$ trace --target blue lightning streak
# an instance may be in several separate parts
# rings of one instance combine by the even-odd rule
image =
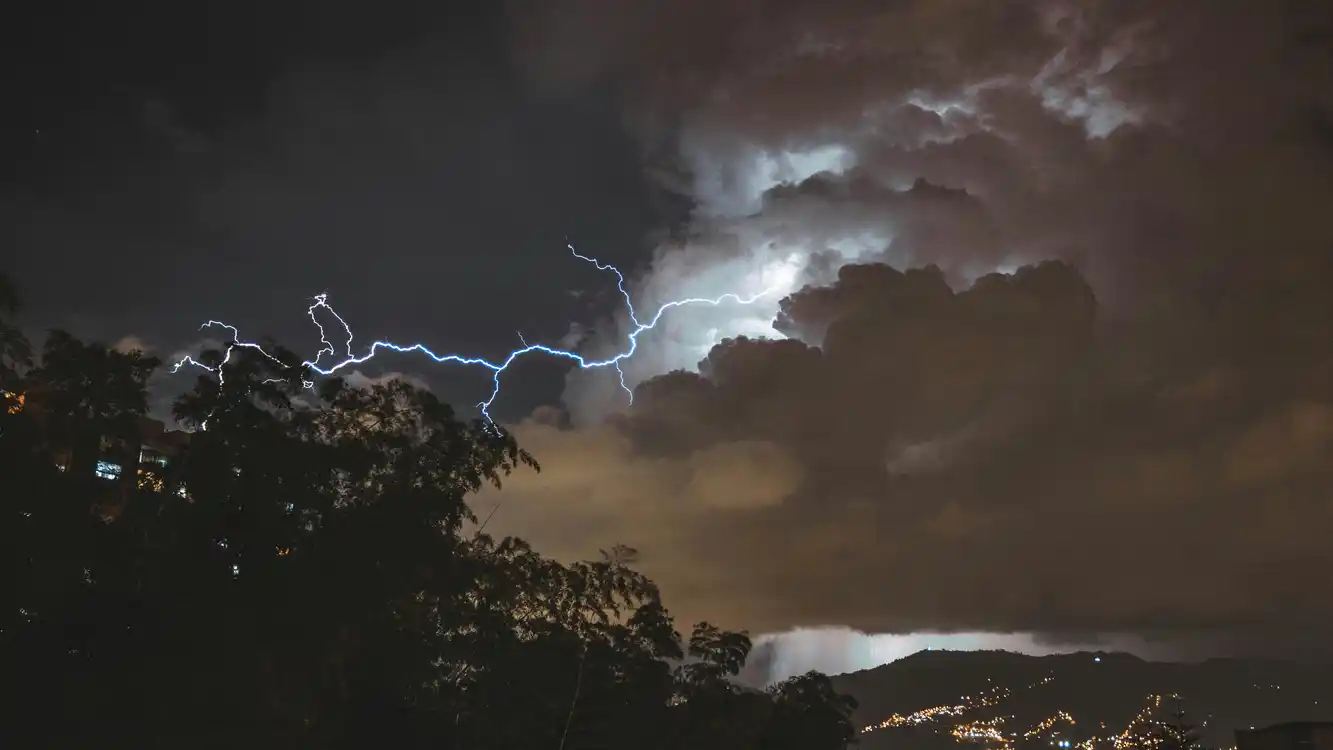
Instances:
[[[574,257],[594,265],[598,270],[613,272],[617,278],[617,288],[624,299],[633,330],[627,335],[628,348],[608,359],[594,360],[572,351],[538,344],[528,344],[519,333],[522,347],[511,352],[498,364],[481,357],[473,357],[456,354],[438,354],[422,343],[402,345],[382,340],[373,341],[363,355],[355,355],[352,349],[353,334],[349,325],[328,303],[327,294],[317,294],[306,311],[319,333],[322,347],[312,359],[301,363],[322,376],[332,376],[344,368],[365,363],[384,350],[400,353],[421,353],[438,363],[451,363],[484,367],[492,372],[493,390],[487,399],[477,404],[484,417],[493,424],[489,409],[499,395],[501,388],[500,375],[521,356],[536,353],[572,360],[582,369],[614,368],[618,372],[620,386],[628,394],[629,402],[633,404],[633,391],[626,383],[621,364],[637,352],[639,336],[655,327],[667,311],[680,307],[699,304],[718,306],[728,302],[746,306],[779,291],[777,285],[751,296],[729,293],[713,298],[686,298],[663,303],[647,323],[640,322],[620,269],[581,254],[571,245],[566,245]],[[233,339],[226,347],[222,361],[213,368],[187,355],[174,364],[171,372],[178,372],[185,364],[215,373],[221,386],[224,378],[224,369],[236,348],[251,349],[279,365],[287,366],[256,343],[241,341],[236,327],[216,320],[209,320],[199,329],[222,328],[231,333]],[[326,309],[343,329],[346,336],[345,357],[328,366],[321,365],[322,358],[339,356],[316,312]],[[305,388],[313,387],[313,382],[303,381]]]

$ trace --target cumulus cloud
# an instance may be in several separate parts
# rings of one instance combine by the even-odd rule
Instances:
[[[646,159],[664,190],[684,194],[694,209],[636,285],[640,307],[651,308],[674,298],[779,289],[755,305],[679,310],[643,341],[642,351],[625,370],[632,385],[673,368],[689,369],[719,339],[767,334],[780,297],[810,282],[827,283],[840,265],[882,260],[899,267],[936,263],[953,283],[965,284],[983,274],[1053,257],[1075,262],[1094,285],[1108,313],[1122,315],[1170,305],[1172,314],[1207,319],[1236,282],[1252,285],[1254,273],[1285,274],[1258,254],[1308,259],[1333,238],[1314,206],[1328,195],[1329,138],[1316,127],[1333,109],[1327,59],[1309,39],[1328,31],[1314,18],[1244,2],[1214,3],[1207,15],[1153,3],[993,2],[667,3],[645,0],[608,7],[593,0],[521,3],[517,48],[542,83],[566,86],[599,81],[623,87],[630,120],[642,134]],[[608,379],[571,381],[569,399],[576,420],[593,421],[605,415]],[[618,345],[630,322],[622,317],[619,328],[603,325],[605,349]]]
[[[637,547],[675,609],[762,631],[837,624],[872,632],[935,630],[1066,633],[1323,633],[1333,621],[1333,591],[1310,572],[1330,567],[1333,388],[1332,227],[1325,218],[1333,199],[1333,70],[1328,13],[1308,4],[1222,1],[1200,9],[1154,2],[937,0],[798,2],[536,0],[518,3],[515,50],[537,84],[555,92],[594,84],[620,87],[650,174],[692,206],[633,287],[641,311],[680,297],[774,291],[754,304],[672,310],[624,369],[636,400],[627,411],[613,379],[573,375],[565,395],[576,430],[522,423],[514,429],[552,472],[507,487],[495,527],[518,531],[554,553],[576,555],[619,541]]]

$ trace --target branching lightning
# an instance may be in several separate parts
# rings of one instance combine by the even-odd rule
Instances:
[[[454,354],[438,354],[422,343],[404,345],[384,340],[373,341],[363,354],[357,355],[352,349],[353,333],[349,325],[328,303],[327,294],[317,294],[306,311],[319,333],[322,347],[313,358],[301,364],[315,373],[330,377],[345,368],[366,363],[382,351],[423,354],[437,363],[450,363],[484,367],[492,372],[493,389],[488,398],[476,404],[484,417],[493,424],[489,410],[501,391],[501,375],[521,356],[536,353],[572,360],[582,369],[614,368],[618,373],[620,385],[633,403],[633,391],[626,383],[621,364],[637,352],[639,336],[655,327],[668,310],[689,305],[718,306],[729,302],[741,305],[748,305],[781,290],[781,284],[747,297],[732,292],[715,298],[684,298],[663,303],[646,323],[639,319],[621,271],[614,266],[581,254],[571,245],[566,245],[574,257],[594,265],[598,270],[613,272],[617,278],[617,288],[624,299],[632,329],[627,336],[628,345],[624,350],[607,359],[593,360],[573,351],[537,344],[528,344],[520,332],[521,348],[511,351],[499,364],[483,358]],[[256,343],[241,340],[236,326],[210,319],[199,329],[222,328],[232,334],[220,363],[214,368],[187,355],[175,363],[171,371],[175,373],[188,364],[215,373],[220,386],[224,380],[224,370],[236,348],[251,349],[279,365],[288,366]],[[333,344],[325,327],[319,320],[318,310],[326,310],[342,328],[345,335],[343,353]],[[332,364],[320,364],[326,357],[334,359]],[[309,389],[314,384],[307,381],[302,384]]]

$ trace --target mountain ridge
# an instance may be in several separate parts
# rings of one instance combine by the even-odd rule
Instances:
[[[1333,721],[1333,663],[1305,663],[1277,659],[1215,658],[1199,662],[1157,662],[1121,652],[1091,651],[1035,656],[1005,651],[954,651],[927,649],[877,667],[833,676],[836,688],[860,702],[854,718],[863,729],[861,747],[866,750],[910,747],[916,750],[972,745],[1007,750],[1068,747],[1089,750],[1124,747],[1173,694],[1179,696],[1188,718],[1199,725],[1204,744],[1212,748],[1233,747],[1235,730],[1291,721]]]

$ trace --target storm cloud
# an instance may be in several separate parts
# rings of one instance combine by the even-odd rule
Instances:
[[[544,92],[616,86],[658,187],[688,205],[633,288],[642,308],[682,296],[781,289],[756,305],[677,310],[664,330],[647,333],[626,372],[636,391],[632,408],[610,380],[573,374],[565,395],[575,429],[547,412],[512,427],[549,470],[508,484],[492,527],[525,535],[547,552],[577,557],[619,541],[636,547],[675,611],[766,632],[837,624],[870,632],[938,631],[1203,635],[1250,643],[1333,627],[1333,588],[1314,571],[1333,569],[1333,224],[1333,60],[1328,12],[1308,3],[986,2],[603,2],[516,2],[515,52]]]

